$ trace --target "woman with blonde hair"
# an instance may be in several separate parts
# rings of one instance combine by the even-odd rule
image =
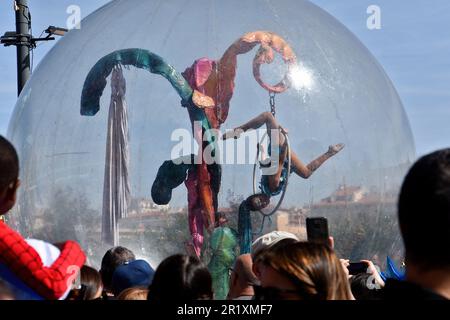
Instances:
[[[148,293],[148,289],[144,287],[133,287],[124,290],[118,295],[117,300],[147,300]]]
[[[346,273],[343,266],[332,249],[325,245],[316,243],[306,242],[297,242],[283,245],[278,245],[260,254],[256,260],[260,267],[260,286],[255,286],[255,299],[260,300],[353,300],[353,298]]]

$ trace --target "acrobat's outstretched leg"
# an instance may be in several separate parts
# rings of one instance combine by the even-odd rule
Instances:
[[[317,170],[322,164],[330,158],[335,155],[344,148],[344,144],[340,143],[340,144],[333,145],[329,147],[328,151],[318,157],[305,166],[303,163],[293,151],[291,151],[291,167],[294,172],[301,177],[307,179],[311,176],[313,172]]]

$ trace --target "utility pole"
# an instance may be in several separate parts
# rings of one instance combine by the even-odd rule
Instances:
[[[31,41],[32,35],[30,34],[31,24],[31,17],[28,6],[28,0],[16,0],[14,4],[16,24],[17,48],[17,84],[18,96],[28,80],[30,76],[30,57]]]
[[[33,38],[31,32],[32,28],[30,11],[28,5],[28,0],[14,0],[14,7],[16,23],[16,31],[11,31],[7,32],[2,36],[0,38],[0,44],[3,44],[5,47],[15,45],[17,49],[17,90],[19,96],[30,76],[31,72],[30,55],[31,51],[36,48],[36,43],[40,41],[46,41],[55,40],[54,35],[62,36],[68,31],[67,29],[50,26],[44,31],[48,35],[44,38]]]

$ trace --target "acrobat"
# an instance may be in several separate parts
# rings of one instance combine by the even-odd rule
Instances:
[[[242,133],[251,130],[255,130],[265,125],[269,136],[269,140],[268,155],[270,159],[269,166],[276,161],[278,165],[274,174],[262,175],[260,186],[261,193],[269,197],[275,196],[281,193],[284,187],[286,181],[288,161],[287,160],[288,148],[286,136],[288,133],[285,129],[281,127],[271,112],[265,112],[246,123],[227,132],[221,137],[225,140],[231,138],[238,139]],[[330,145],[327,151],[306,165],[301,161],[294,151],[290,150],[291,164],[290,172],[293,172],[302,178],[307,179],[326,161],[338,153],[344,148],[344,144],[340,143],[334,145]],[[267,166],[267,159],[260,163],[262,167]],[[271,153],[275,149],[275,154]]]

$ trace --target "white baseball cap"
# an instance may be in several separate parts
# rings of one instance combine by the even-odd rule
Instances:
[[[252,244],[251,251],[251,255],[253,259],[259,252],[272,246],[282,240],[287,239],[292,239],[298,241],[299,241],[298,237],[295,235],[291,233],[283,231],[273,231],[271,232],[266,234],[256,239]]]

